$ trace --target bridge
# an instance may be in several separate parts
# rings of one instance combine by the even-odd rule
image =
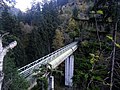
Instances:
[[[74,42],[61,48],[41,58],[25,66],[20,68],[21,69],[18,69],[20,75],[25,78],[29,83],[30,81],[30,86],[29,90],[30,89],[35,85],[36,85],[36,80],[33,76],[35,68],[36,69],[40,69],[38,68],[42,65],[46,65],[48,64],[50,65],[52,69],[54,69],[58,66],[64,61],[65,61],[65,85],[68,86],[72,86],[72,80],[71,78],[73,77],[74,65],[74,56],[73,54],[74,52],[78,47],[77,43],[79,42]],[[52,76],[50,77],[48,77],[52,79],[50,83],[51,86],[49,87],[53,90],[55,89],[53,89],[54,87],[54,77]]]

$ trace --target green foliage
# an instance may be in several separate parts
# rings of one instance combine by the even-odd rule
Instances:
[[[69,33],[70,37],[72,38],[77,36],[77,35],[76,31],[73,31]]]
[[[103,65],[107,62],[103,60],[103,56],[99,54],[98,47],[100,46],[95,43],[90,41],[84,40],[86,41],[81,42],[81,43],[79,47],[79,51],[76,52],[75,57],[75,73],[73,78],[74,84],[78,88],[82,90],[101,90],[104,85],[104,89],[106,86],[102,83],[107,82],[103,79],[108,75],[107,69],[107,65]]]
[[[17,45],[15,49],[14,47],[13,57],[15,58],[14,62],[15,64],[18,68],[27,64],[27,60],[25,59],[27,59],[25,51],[23,45],[20,40],[19,38],[14,35],[8,35],[4,38],[3,39],[3,44],[6,45],[7,45],[11,42],[15,40],[16,40],[18,44]]]
[[[40,90],[45,89],[43,90],[47,90],[48,86],[48,81],[47,77],[44,76],[45,74],[49,72],[49,70],[46,65],[40,65],[42,66],[38,69],[34,70],[35,75],[32,76],[35,77],[37,80],[37,88],[38,86]]]
[[[78,17],[78,11],[77,7],[74,7],[73,12],[73,17],[76,18]]]
[[[43,89],[46,90],[48,89],[48,79],[45,77],[39,77],[41,78],[37,79],[37,82],[38,86],[45,88]]]
[[[17,66],[18,67],[19,67],[23,66],[27,64],[27,60],[25,59],[27,59],[24,47],[23,45],[24,45],[21,40],[22,36],[22,32],[21,32],[19,24],[15,16],[13,16],[9,13],[8,12],[9,9],[7,7],[5,8],[4,9],[2,13],[2,17],[1,21],[2,25],[1,23],[2,29],[0,31],[1,34],[8,32],[11,34],[7,36],[6,36],[3,41],[4,41],[3,44],[6,45],[7,45],[11,42],[15,40],[16,40],[18,44],[16,48],[14,50],[14,55],[15,61],[14,61]]]
[[[58,12],[55,2],[51,1],[50,3],[46,3],[42,6],[42,10],[41,12],[40,3],[33,4],[30,10],[28,10],[26,14],[20,13],[19,12],[18,18],[20,22],[22,21],[23,22],[19,24],[21,25],[20,30],[22,30],[21,37],[20,36],[21,43],[23,46],[23,48],[24,50],[27,58],[25,63],[29,63],[51,52],[52,52],[52,45],[54,37],[53,37],[55,33],[55,31],[60,23],[60,20],[58,18]],[[25,28],[26,24],[24,23],[28,23],[27,26],[27,28]],[[23,26],[25,27],[22,27]],[[26,33],[27,32],[29,33]]]
[[[17,71],[17,69],[14,62],[15,59],[13,53],[10,52],[5,58],[4,63],[4,75],[5,73],[3,88],[4,90],[8,89],[9,90],[27,90],[28,88],[28,84],[26,80],[20,76],[19,75]]]

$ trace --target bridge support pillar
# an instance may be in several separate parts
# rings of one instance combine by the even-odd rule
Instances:
[[[54,76],[50,76],[48,80],[48,90],[54,90]]]
[[[68,57],[65,61],[65,85],[71,87],[73,84],[72,80],[74,69],[74,55],[72,55]]]

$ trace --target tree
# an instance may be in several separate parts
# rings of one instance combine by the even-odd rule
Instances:
[[[28,61],[29,63],[43,56],[44,54],[43,55],[44,51],[43,49],[45,49],[46,50],[43,45],[43,41],[41,37],[41,36],[36,29],[33,29],[32,33],[29,34],[29,39],[28,46],[25,48],[28,59]]]
[[[28,88],[28,83],[24,78],[20,76],[18,70],[17,72],[18,69],[15,64],[14,61],[15,63],[14,52],[15,51],[10,51],[6,56],[4,62],[4,73],[5,73],[3,86],[3,90],[27,90]]]
[[[14,17],[13,17],[9,14],[8,9],[6,6],[3,11],[1,16],[2,18],[2,28],[4,32],[10,32],[8,33],[13,34],[13,30],[15,29],[15,25],[16,21],[15,21]]]
[[[51,46],[52,48],[52,45],[53,37],[55,33],[55,31],[59,24],[61,23],[58,17],[58,12],[57,7],[55,3],[56,2],[52,2],[52,1],[48,4],[44,4],[42,11],[43,10],[42,12],[44,21],[42,24],[45,26],[44,29],[48,34],[48,42],[46,43],[50,46],[48,46],[49,48],[48,49],[50,53],[52,50]]]
[[[58,29],[56,29],[55,34],[55,36],[53,40],[53,48],[56,50],[62,47],[63,45],[64,47],[64,37],[62,31],[61,31]]]
[[[50,71],[47,67],[47,65],[41,65],[39,68],[39,69],[34,70],[33,78],[34,76],[36,78],[37,86],[40,90],[47,90],[48,88],[48,73],[50,73]],[[33,87],[33,89],[34,89],[34,88]]]
[[[77,19],[78,17],[78,10],[76,6],[75,6],[73,10],[73,18]]]

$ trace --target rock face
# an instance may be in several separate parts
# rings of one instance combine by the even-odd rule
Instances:
[[[93,3],[91,2],[87,2],[79,0],[69,0],[67,4],[62,6],[61,9],[61,11],[64,15],[67,14],[69,15],[66,15],[71,17],[73,14],[73,10],[76,8],[78,12],[78,18],[81,19],[89,19],[87,14],[88,14],[89,9],[92,7],[93,7]]]

